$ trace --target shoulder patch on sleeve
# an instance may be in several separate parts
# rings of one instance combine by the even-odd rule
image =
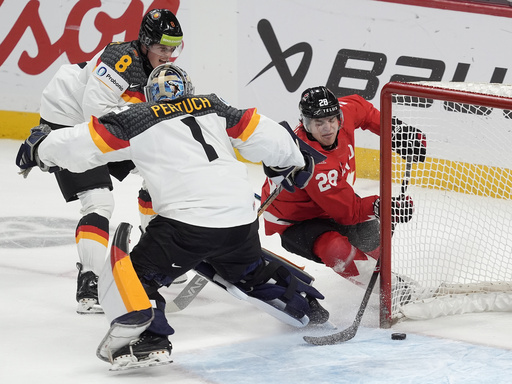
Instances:
[[[110,89],[117,95],[120,97],[128,87],[129,85],[118,73],[107,65],[100,61],[94,70],[93,75],[101,82]]]

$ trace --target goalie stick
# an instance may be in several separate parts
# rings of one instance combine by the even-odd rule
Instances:
[[[182,291],[175,297],[173,301],[166,303],[165,312],[168,313],[172,313],[180,311],[187,307],[195,298],[208,282],[207,280],[198,274],[196,274]]]
[[[351,326],[339,332],[330,335],[322,336],[304,336],[303,338],[308,344],[317,345],[332,345],[341,343],[352,339],[356,334],[373,290],[380,272],[380,254],[378,259],[359,308],[354,321]],[[401,191],[400,198],[405,198],[411,175],[412,163],[412,156],[408,156],[406,160],[406,167],[404,176],[401,185]]]

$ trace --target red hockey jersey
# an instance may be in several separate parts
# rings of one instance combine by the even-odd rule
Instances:
[[[302,123],[295,130],[296,134],[303,140],[326,156],[326,160],[316,165],[313,176],[307,186],[301,190],[297,188],[293,194],[284,189],[263,214],[266,234],[282,233],[286,228],[295,223],[314,218],[331,218],[343,225],[351,225],[366,221],[374,218],[373,205],[378,196],[376,195],[361,198],[355,193],[353,186],[355,179],[355,140],[354,135],[355,129],[360,128],[380,135],[380,112],[370,103],[360,96],[354,95],[338,98],[344,118],[344,123],[338,134],[338,146],[331,150],[324,150],[317,141],[309,140]],[[263,202],[275,187],[267,177],[262,189],[261,197]]]

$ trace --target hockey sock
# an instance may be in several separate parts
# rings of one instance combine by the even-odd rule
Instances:
[[[144,233],[147,226],[151,220],[156,214],[154,210],[153,211],[152,201],[151,197],[147,189],[141,188],[139,191],[138,202],[141,227],[142,232]]]
[[[379,258],[380,254],[380,246],[376,248],[378,249],[372,250],[374,251],[366,252],[365,254],[371,257],[376,260]]]
[[[78,251],[81,263],[82,263],[84,272],[92,270],[98,276],[104,264],[109,240],[109,220],[106,218],[96,213],[91,213],[84,216],[79,222],[76,231],[75,237]]]
[[[323,234],[317,238],[314,244],[313,251],[324,263],[327,266],[333,268],[333,270],[341,276],[350,280],[360,275],[360,272],[355,262],[357,260],[365,261],[369,259],[363,252],[351,245],[346,237],[337,232],[330,231]]]

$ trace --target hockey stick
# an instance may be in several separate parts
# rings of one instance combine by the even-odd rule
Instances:
[[[303,338],[308,344],[317,345],[332,345],[341,343],[352,339],[356,334],[373,290],[380,272],[380,254],[378,259],[359,308],[354,321],[351,326],[339,332],[325,336],[304,336]],[[408,156],[406,160],[407,161],[405,173],[401,183],[401,193],[400,198],[405,198],[411,175],[412,163],[412,156]]]
[[[166,305],[165,313],[172,313],[180,311],[187,307],[207,284],[208,280],[198,274],[196,274],[183,290],[176,296],[174,300]],[[261,215],[275,199],[283,189],[280,184],[269,196],[263,203],[258,210],[257,217],[260,217]]]
[[[401,191],[400,198],[404,200],[410,180],[411,176],[412,164],[413,156],[411,155],[406,157],[406,167],[404,176],[402,180],[401,187]]]
[[[165,312],[168,313],[172,313],[180,311],[187,307],[195,298],[199,293],[206,285],[208,281],[200,275],[196,274],[187,285],[170,303],[166,303]]]
[[[274,190],[261,205],[259,209],[258,210],[257,217],[259,218],[263,213],[272,203],[277,197],[281,192],[283,189],[282,185],[280,184]]]
[[[314,345],[332,345],[341,343],[350,340],[356,335],[362,318],[374,287],[380,272],[380,258],[379,258],[375,267],[359,308],[354,321],[351,326],[339,332],[325,336],[304,336],[303,339],[308,343]]]

